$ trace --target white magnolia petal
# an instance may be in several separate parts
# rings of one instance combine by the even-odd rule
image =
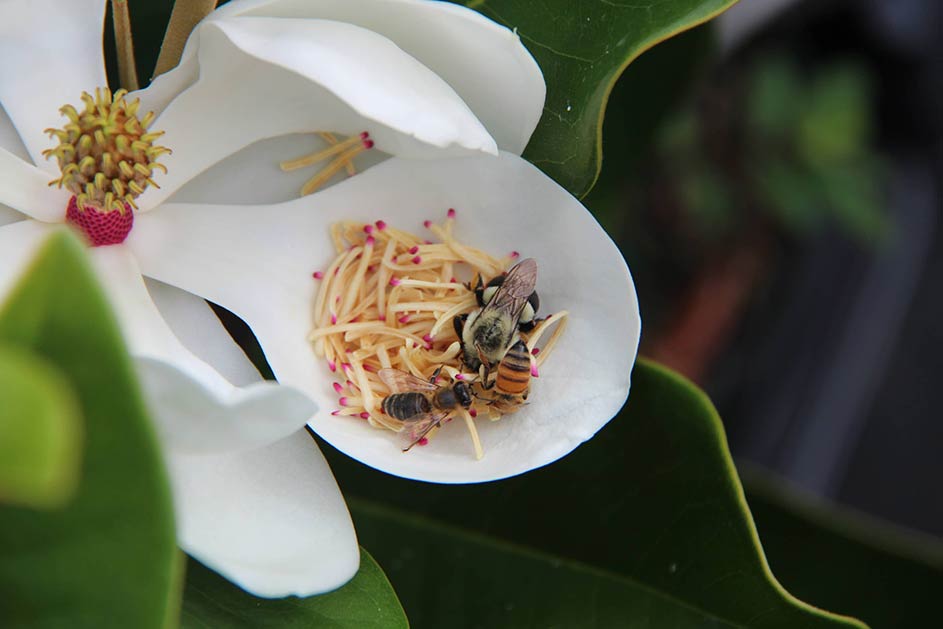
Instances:
[[[287,438],[264,448],[236,454],[198,456],[170,452],[169,467],[177,515],[178,541],[185,551],[255,595],[268,597],[307,596],[333,590],[346,582],[358,571],[359,549],[348,511],[328,466],[311,437],[302,429]]]
[[[259,141],[224,159],[185,184],[166,202],[173,203],[201,203],[247,205],[265,205],[297,199],[305,182],[327,164],[320,164],[310,169],[301,169],[284,173],[277,164],[285,159],[313,153],[326,147],[327,143],[316,134],[290,134]],[[357,156],[355,164],[356,172],[362,172],[388,158],[388,155],[377,150],[372,150]],[[349,175],[342,169],[324,184],[324,189],[346,179]],[[254,176],[245,176],[250,171]]]
[[[246,386],[262,379],[258,371],[239,346],[228,333],[222,323],[205,300],[193,294],[150,278],[144,280],[149,294],[164,320],[182,344],[199,358],[213,367],[229,382],[237,386]]]
[[[635,289],[621,254],[591,215],[571,196],[526,161],[505,153],[498,158],[465,158],[427,162],[392,159],[312,197],[270,207],[172,205],[145,216],[129,241],[149,274],[207,297],[241,316],[253,328],[279,380],[308,391],[322,407],[310,426],[338,449],[374,467],[404,477],[441,482],[479,482],[511,476],[556,460],[590,437],[622,408],[641,331]],[[543,313],[567,309],[573,314],[569,326],[534,385],[529,405],[501,422],[478,424],[486,457],[476,462],[464,427],[454,422],[427,447],[404,456],[395,436],[353,419],[332,417],[329,412],[336,396],[331,387],[332,375],[305,341],[312,324],[309,313],[316,288],[310,272],[325,268],[333,256],[327,227],[336,220],[384,220],[397,227],[417,231],[433,211],[458,208],[458,228],[463,240],[499,255],[514,249],[540,262],[538,286]],[[174,256],[160,254],[171,246]]]
[[[0,226],[0,308],[6,295],[20,277],[37,252],[40,245],[54,227],[48,224],[26,220],[23,220]]]
[[[188,351],[173,334],[158,312],[145,286],[134,258],[124,245],[90,249],[91,257],[110,302],[115,311],[131,354],[135,357],[139,376],[163,441],[169,447],[177,450],[197,452],[222,452],[254,448],[271,443],[296,431],[314,413],[315,407],[307,397],[297,391],[271,383],[258,383],[242,389],[234,387],[211,367]]]
[[[0,106],[0,148],[9,151],[14,155],[26,161],[32,162],[29,154],[12,122],[9,118],[2,106]]]
[[[209,18],[216,19],[237,15],[327,19],[354,24],[385,36],[448,82],[487,128],[501,149],[518,154],[522,152],[542,113],[546,90],[540,68],[514,32],[484,17],[476,11],[450,3],[419,0],[235,0],[222,7]]]
[[[318,20],[239,17],[208,22],[201,26],[199,55],[200,79],[170,103],[153,126],[166,132],[161,142],[175,151],[163,160],[170,172],[160,178],[161,189],[150,189],[140,199],[141,208],[153,208],[190,179],[217,162],[258,140],[293,133],[330,131],[352,136],[367,130],[379,151],[411,157],[497,151],[493,139],[454,91],[444,81],[382,36],[349,24]]]
[[[102,42],[106,0],[10,0],[0,3],[0,59],[4,60],[0,76],[0,102],[13,122],[34,163],[49,172],[57,172],[55,161],[46,161],[41,152],[54,144],[43,131],[48,128],[62,126],[62,118],[57,110],[64,105],[78,103],[82,92],[107,86],[102,49]]]
[[[7,206],[0,204],[0,226],[2,226],[21,221],[26,217],[24,215]]]
[[[63,189],[49,186],[50,175],[10,152],[0,147],[0,203],[41,221],[48,222],[63,222],[71,193]]]

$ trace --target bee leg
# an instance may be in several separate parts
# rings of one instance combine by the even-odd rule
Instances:
[[[433,373],[431,377],[430,378],[430,383],[435,384],[444,366],[445,365],[440,365]]]
[[[441,424],[441,420],[432,423],[427,427],[417,436],[415,440],[410,443],[407,447],[402,450],[404,453],[407,452],[414,446],[424,439],[429,432],[434,428]]]

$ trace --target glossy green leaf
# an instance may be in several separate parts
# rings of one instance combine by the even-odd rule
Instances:
[[[770,565],[783,584],[792,592],[810,603],[857,617],[877,628],[931,627],[938,623],[939,592],[943,592],[943,542],[889,525],[822,502],[800,493],[774,478],[748,469],[744,477],[747,499],[754,516]]]
[[[388,571],[406,607],[413,629],[446,627],[453,629],[480,627],[520,629],[554,627],[579,627],[605,629],[616,627],[732,628],[737,626],[690,607],[673,598],[659,593],[633,580],[574,562],[561,560],[506,543],[497,542],[456,528],[363,501],[353,501],[350,506],[361,540],[370,546]]]
[[[159,628],[174,624],[179,579],[170,496],[156,440],[114,320],[77,239],[65,230],[54,233],[0,312],[0,342],[34,352],[58,369],[75,392],[85,423],[85,443],[77,492],[63,509],[49,512],[9,506],[0,507],[0,627],[112,627]]]
[[[199,629],[210,627],[215,629],[240,628],[252,629],[269,627],[282,629],[318,627],[337,629],[395,629],[409,626],[402,608],[385,574],[369,554],[361,548],[361,563],[359,571],[349,583],[334,592],[307,598],[262,599],[249,594],[193,559],[188,562],[181,627]]]
[[[861,626],[858,622],[830,615],[796,600],[777,583],[768,569],[728,451],[720,420],[705,394],[671,371],[643,360],[636,365],[627,408],[586,444],[554,464],[505,481],[467,486],[443,486],[417,483],[378,474],[323,445],[338,481],[348,497],[355,495],[397,507],[634,579],[650,588],[736,626],[773,628]],[[538,380],[531,395],[540,395]],[[422,456],[421,450],[408,456]]]
[[[598,175],[602,160],[601,130],[607,102],[613,86],[627,65],[649,48],[674,35],[713,18],[734,4],[737,0],[663,0],[659,2],[632,2],[605,0],[549,0],[536,4],[529,0],[468,0],[463,4],[516,31],[541,68],[548,87],[544,112],[524,156],[576,196],[581,197],[590,190]]]
[[[79,405],[67,380],[56,368],[39,357],[22,349],[0,344],[0,455],[0,504],[14,504],[42,508],[61,506],[73,493],[77,484],[82,442],[82,423]]]

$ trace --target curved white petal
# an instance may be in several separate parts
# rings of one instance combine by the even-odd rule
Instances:
[[[166,202],[173,203],[203,203],[240,205],[280,203],[298,198],[302,187],[324,164],[284,173],[277,164],[284,159],[313,153],[326,147],[327,143],[315,134],[290,134],[259,141],[224,159],[185,184]],[[372,149],[357,156],[354,164],[358,174],[388,158],[387,154]],[[324,189],[346,179],[349,175],[342,169],[325,183]],[[250,171],[254,176],[245,176]]]
[[[350,579],[359,567],[359,549],[349,514],[328,466],[311,437],[303,430],[267,447],[237,454],[199,456],[171,453],[169,467],[177,512],[178,540],[184,550],[253,594],[266,597],[307,596],[335,589]]]
[[[200,28],[200,79],[169,104],[153,126],[167,133],[160,141],[175,152],[163,160],[170,172],[159,179],[160,189],[150,189],[140,200],[141,208],[152,208],[193,177],[215,163],[258,140],[291,133],[330,131],[352,136],[367,130],[379,151],[411,157],[457,154],[480,151],[496,153],[494,141],[464,103],[445,82],[382,36],[349,24],[318,20],[240,17],[205,22]]]
[[[27,220],[20,220],[0,227],[0,308],[5,296],[22,274],[37,251],[41,243],[54,227],[48,224]]]
[[[315,407],[306,396],[297,391],[271,383],[258,383],[242,389],[234,387],[218,373],[187,350],[173,334],[161,317],[146,289],[134,258],[124,245],[90,249],[91,257],[102,284],[119,320],[123,334],[135,359],[145,393],[163,441],[170,449],[194,452],[224,452],[250,449],[269,444],[294,432],[314,413]]]
[[[209,17],[213,20],[237,15],[327,19],[354,24],[385,36],[448,82],[486,127],[502,150],[521,154],[542,113],[546,90],[540,68],[514,32],[486,18],[477,12],[455,4],[421,0],[236,0],[226,4]]]
[[[511,476],[552,462],[589,438],[616,413],[625,401],[641,329],[634,285],[619,251],[589,213],[571,196],[527,162],[506,153],[498,158],[480,157],[425,162],[392,159],[312,197],[270,207],[170,205],[143,217],[129,240],[147,274],[202,295],[240,315],[254,329],[279,380],[309,391],[322,408],[310,426],[334,446],[373,467],[404,477],[441,482],[479,482]],[[570,325],[537,379],[528,407],[499,422],[479,424],[486,457],[476,462],[463,427],[454,423],[440,432],[429,447],[403,456],[396,437],[357,421],[329,415],[335,399],[330,371],[314,355],[305,339],[311,327],[309,313],[316,287],[310,272],[325,268],[333,255],[327,228],[334,220],[379,220],[410,230],[421,230],[422,219],[450,207],[458,208],[458,228],[464,240],[498,254],[515,250],[540,262],[538,285],[543,313],[566,309],[572,313]]]
[[[206,301],[193,294],[150,278],[145,278],[146,288],[155,305],[175,336],[196,356],[213,367],[227,380],[235,386],[246,386],[262,379],[258,371],[239,346],[234,341]]]
[[[12,122],[1,105],[0,108],[0,148],[9,151],[14,155],[26,161],[31,161],[29,154]]]
[[[58,111],[62,105],[79,103],[81,92],[107,86],[102,49],[103,28],[106,0],[7,0],[0,3],[0,57],[3,61],[0,71],[0,102],[13,122],[34,163],[52,174],[58,171],[55,161],[47,161],[40,153],[54,144],[43,131],[48,128],[62,126],[62,119]]]
[[[61,189],[49,186],[50,175],[10,152],[0,147],[0,202],[24,214],[45,222],[63,222],[71,193]]]

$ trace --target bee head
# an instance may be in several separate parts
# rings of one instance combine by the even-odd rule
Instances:
[[[466,382],[459,381],[453,386],[453,390],[461,406],[466,409],[470,407],[472,403],[472,395],[469,387]]]

